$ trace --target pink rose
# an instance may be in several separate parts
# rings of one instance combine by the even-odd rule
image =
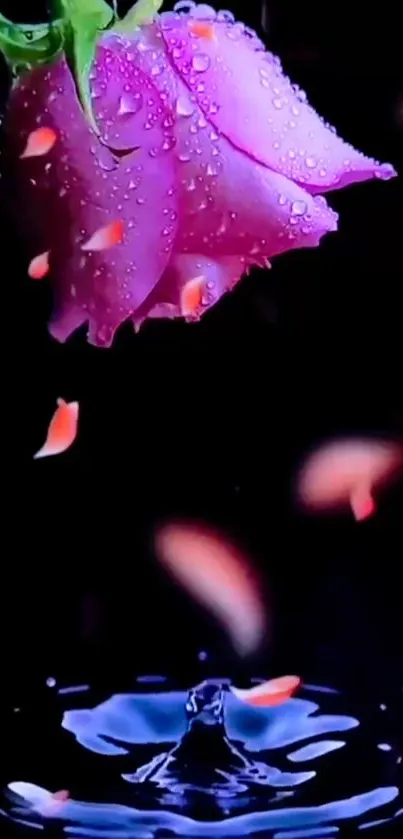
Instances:
[[[374,177],[386,180],[396,175],[391,165],[377,163],[341,140],[307,103],[306,96],[284,76],[279,60],[267,51],[256,35],[227,12],[216,12],[207,5],[178,4],[177,11],[155,15],[153,21],[141,21],[141,3],[122,22],[108,16],[103,0],[82,0],[73,16],[75,39],[90,28],[87,6],[104,14],[102,31],[95,31],[93,61],[87,62],[87,73],[76,63],[75,79],[62,30],[75,3],[58,0],[65,14],[52,31],[62,40],[48,63],[33,57],[34,69],[23,74],[11,91],[6,122],[9,154],[16,180],[14,188],[22,199],[24,228],[29,226],[33,241],[32,256],[48,251],[55,303],[49,330],[62,342],[81,324],[89,322],[88,341],[99,346],[109,346],[119,325],[130,317],[137,327],[145,318],[188,316],[196,319],[237,283],[251,265],[265,265],[267,260],[290,249],[316,246],[324,234],[337,229],[337,217],[321,193]],[[123,240],[108,249],[94,251],[81,249],[97,231],[117,219],[123,222]],[[54,130],[58,140],[47,154],[20,160],[30,134],[41,126]]]

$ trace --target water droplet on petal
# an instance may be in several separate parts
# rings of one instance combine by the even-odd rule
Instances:
[[[283,100],[277,97],[275,97],[272,101],[275,108],[279,110],[280,109],[283,107]]]
[[[305,214],[308,208],[306,202],[299,200],[292,203],[291,210],[293,216],[297,216],[301,215],[301,216]]]
[[[227,10],[220,10],[217,14],[217,20],[224,22],[231,23],[235,22],[235,17],[233,13]]]
[[[239,22],[240,23],[235,23],[232,27],[227,30],[227,37],[231,39],[232,40],[238,40],[240,39],[244,32],[244,26],[243,24]]]
[[[314,169],[317,165],[317,161],[316,158],[309,156],[310,157],[306,157],[305,162],[306,166],[310,169]]]
[[[282,195],[280,195],[278,201],[279,204],[283,206],[287,203],[287,200],[286,196]]]
[[[105,171],[112,171],[117,168],[118,164],[116,160],[112,154],[106,146],[100,146],[97,152],[97,160],[100,167],[102,169]]]
[[[194,113],[195,109],[195,104],[191,102],[189,98],[185,96],[179,96],[176,103],[176,112],[178,116],[183,116],[185,117],[190,116]]]
[[[194,55],[192,61],[192,65],[193,69],[197,72],[203,72],[207,70],[210,66],[210,60],[208,56],[202,53]]]
[[[215,9],[208,5],[203,3],[198,4],[194,4],[190,12],[190,17],[192,18],[206,20],[215,20],[217,15]]]
[[[175,13],[179,13],[180,11],[185,12],[190,12],[196,5],[196,3],[191,0],[180,0],[180,2],[178,2],[174,5],[173,9]]]
[[[396,173],[392,165],[388,163],[383,164],[379,165],[375,172],[375,176],[382,180],[388,180],[394,177]]]
[[[141,109],[143,102],[141,94],[130,94],[126,93],[121,96],[119,103],[118,115],[123,116],[127,114],[136,114]]]

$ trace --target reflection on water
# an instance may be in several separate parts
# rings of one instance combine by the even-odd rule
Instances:
[[[377,711],[382,723],[372,714],[370,725],[357,711],[346,713],[341,695],[336,691],[311,685],[281,706],[269,708],[247,706],[228,691],[228,680],[207,680],[187,692],[171,689],[168,680],[152,676],[138,679],[138,693],[115,695],[96,707],[66,709],[61,726],[79,745],[83,758],[89,755],[103,766],[103,783],[98,785],[96,799],[82,786],[69,801],[55,801],[40,776],[9,783],[6,795],[6,817],[35,829],[61,827],[68,836],[112,839],[146,839],[165,836],[206,837],[221,839],[255,833],[275,839],[321,839],[342,833],[345,826],[365,831],[376,825],[402,819],[403,812],[398,779],[402,758],[393,742],[380,742],[387,710],[383,705]],[[82,702],[90,705],[90,689],[86,685],[59,690],[65,702],[82,694]]]

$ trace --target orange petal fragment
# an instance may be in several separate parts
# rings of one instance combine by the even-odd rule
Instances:
[[[39,280],[44,278],[48,274],[49,270],[49,258],[50,252],[46,251],[32,259],[29,265],[28,270],[28,274],[32,279]]]
[[[204,276],[199,276],[185,283],[181,291],[181,298],[180,302],[181,306],[181,313],[183,317],[194,317],[202,305],[203,296],[206,280]]]
[[[114,246],[122,243],[124,232],[124,225],[123,221],[119,219],[114,221],[95,232],[86,243],[82,245],[81,249],[84,251],[100,251],[114,247]]]
[[[79,402],[66,403],[63,399],[57,399],[58,406],[53,416],[48,429],[46,440],[42,448],[34,455],[34,459],[59,454],[68,449],[74,442],[77,434],[77,430],[79,409]]]
[[[21,159],[46,155],[52,148],[56,141],[57,137],[56,133],[53,129],[46,127],[42,127],[30,133],[24,152],[20,156]]]
[[[211,40],[215,40],[216,38],[214,27],[210,24],[206,22],[200,21],[191,21],[188,25],[190,31],[193,35]]]
[[[376,505],[368,486],[359,486],[352,492],[350,500],[352,511],[357,522],[363,521],[371,516],[376,510]]]
[[[267,681],[252,688],[243,690],[232,686],[230,688],[234,695],[239,699],[250,705],[263,707],[274,706],[282,704],[291,697],[301,684],[301,679],[296,676],[285,676]]]

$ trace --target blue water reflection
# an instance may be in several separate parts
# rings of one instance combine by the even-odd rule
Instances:
[[[230,693],[225,681],[205,682],[189,691],[169,690],[161,679],[156,680],[154,693],[148,690],[153,684],[147,679],[136,694],[115,695],[95,708],[66,709],[61,725],[94,760],[114,758],[114,802],[110,802],[107,788],[99,792],[99,801],[73,800],[55,802],[50,791],[37,784],[23,781],[9,783],[9,817],[38,829],[57,824],[68,836],[110,839],[153,839],[163,830],[173,836],[223,839],[256,833],[271,839],[320,839],[337,834],[346,825],[363,829],[377,822],[387,822],[401,815],[401,801],[397,778],[399,755],[378,750],[376,736],[372,745],[379,765],[369,785],[366,772],[356,779],[356,790],[342,783],[352,761],[360,768],[359,716],[343,713],[342,698],[336,691],[317,693],[305,689],[301,695],[276,708],[251,708]],[[116,795],[116,779],[122,786]],[[294,763],[302,771],[293,771]]]

